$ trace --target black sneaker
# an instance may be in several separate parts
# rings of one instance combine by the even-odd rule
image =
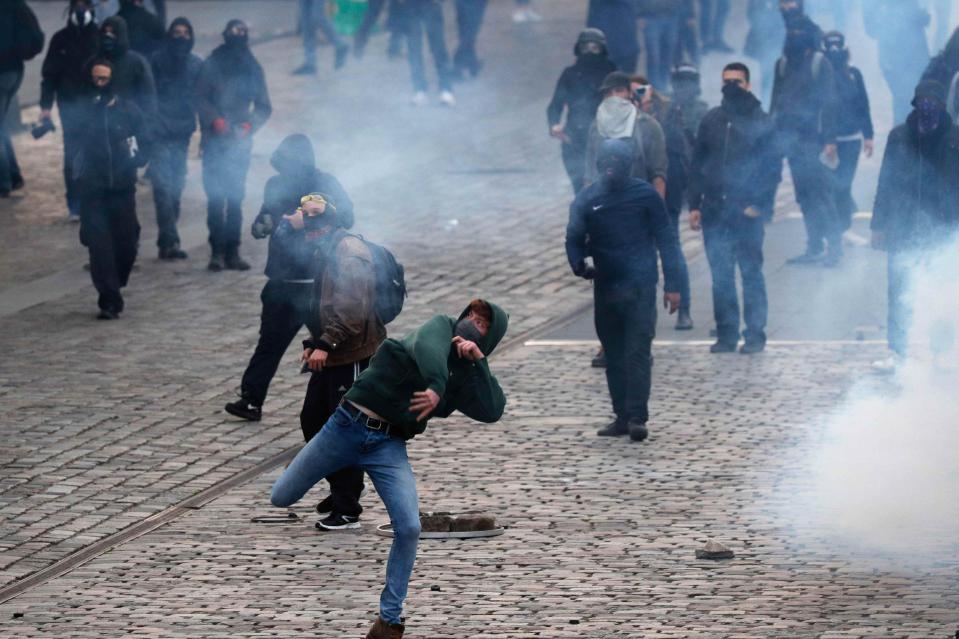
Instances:
[[[746,355],[759,353],[763,351],[766,343],[759,341],[747,341],[740,347],[739,352]]]
[[[334,512],[325,518],[315,523],[315,529],[329,531],[353,529],[360,528],[359,517],[344,515]]]
[[[323,515],[328,514],[333,512],[333,499],[332,495],[329,495],[316,505],[315,509],[318,514]],[[358,500],[363,498],[367,492],[367,488],[364,482],[364,484],[359,495]]]
[[[716,354],[719,353],[730,353],[735,352],[737,344],[732,342],[717,341],[710,348],[710,353]]]
[[[119,313],[112,309],[101,309],[96,317],[99,320],[115,320],[119,318]]]
[[[248,421],[260,421],[262,416],[262,407],[251,403],[248,399],[240,398],[239,400],[226,404],[224,410],[228,413],[234,416],[239,417]]]
[[[214,272],[219,272],[224,270],[225,266],[224,259],[222,255],[217,254],[213,254],[210,260],[207,269]]]
[[[229,270],[244,271],[248,270],[251,268],[249,263],[243,260],[238,254],[233,253],[226,255],[224,262],[225,268]]]
[[[688,311],[680,311],[678,315],[677,321],[675,326],[675,330],[680,331],[686,331],[691,330],[695,327]]]
[[[292,75],[315,75],[317,71],[316,65],[311,63],[305,63],[297,68],[292,72]]]
[[[628,425],[630,440],[640,442],[648,438],[648,430],[646,425],[644,422],[632,421]]]
[[[607,368],[607,362],[605,352],[603,348],[600,348],[599,352],[594,357],[591,361],[591,367],[596,368]]]
[[[628,431],[628,428],[626,422],[620,420],[616,420],[607,426],[597,431],[597,436],[604,437],[616,437],[626,435]]]

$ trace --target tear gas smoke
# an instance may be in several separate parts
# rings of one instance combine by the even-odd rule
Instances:
[[[908,553],[906,561],[924,562],[932,551],[954,548],[959,538],[959,464],[955,458],[959,447],[959,342],[959,236],[938,251],[918,259],[911,275],[909,302],[914,311],[910,335],[910,353],[894,378],[894,392],[880,392],[863,384],[851,394],[850,402],[829,422],[826,440],[812,463],[815,483],[813,506],[838,536],[856,545],[891,554]]]

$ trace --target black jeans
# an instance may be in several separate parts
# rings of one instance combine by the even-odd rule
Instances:
[[[163,140],[154,145],[152,152],[149,173],[152,182],[158,232],[157,246],[162,249],[178,247],[180,243],[177,227],[180,214],[181,197],[184,188],[187,171],[187,156],[189,144],[189,138],[181,140]]]
[[[681,249],[679,253],[680,269],[680,280],[679,282],[681,299],[680,304],[679,311],[683,313],[689,313],[691,305],[691,291],[688,267],[683,251]],[[677,238],[681,237],[679,225],[681,213],[680,209],[674,206],[666,206]]]
[[[411,0],[403,10],[402,22],[407,36],[408,56],[414,90],[418,92],[428,90],[423,58],[423,37],[425,33],[436,68],[440,90],[451,90],[451,81],[449,63],[449,56],[445,40],[442,6],[432,0]]]
[[[245,196],[245,185],[251,157],[252,139],[218,138],[209,141],[204,147],[203,162],[203,184],[208,200],[207,222],[209,231],[209,242],[215,254],[224,254],[236,250],[240,243],[242,220],[242,203]]]
[[[320,372],[315,372],[311,374],[300,416],[302,430],[306,441],[310,441],[321,429],[337,408],[359,374],[369,366],[369,358],[357,362],[336,366],[327,367]],[[363,486],[363,471],[356,466],[331,473],[326,479],[330,484],[334,512],[351,516],[359,516],[363,509],[359,502]]]
[[[648,422],[648,404],[651,388],[651,345],[655,335],[656,317],[656,286],[654,284],[620,291],[607,291],[597,288],[594,294],[594,318],[596,330],[607,357],[606,377],[614,411],[618,421]]]
[[[855,140],[837,143],[838,150],[839,166],[832,174],[833,194],[840,228],[842,232],[851,229],[852,217],[856,210],[857,206],[852,194],[852,186],[858,166],[862,145],[862,140]]]
[[[275,374],[283,356],[297,334],[309,318],[313,294],[313,284],[288,283],[276,280],[268,280],[261,293],[262,310],[258,343],[242,378],[241,385],[241,393],[249,402],[261,407],[265,400],[271,380]]]
[[[487,0],[456,0],[456,17],[459,39],[459,43],[453,59],[455,68],[459,71],[468,71],[472,73],[478,73],[480,64],[476,51],[476,43],[483,21],[487,5]]]
[[[735,277],[737,264],[741,273],[743,293],[743,315],[746,328],[744,335],[746,342],[764,344],[766,340],[765,330],[768,313],[768,302],[763,270],[763,255],[764,225],[761,218],[749,218],[739,212],[735,222],[720,222],[704,225],[704,241],[706,253],[712,276],[712,288],[714,311],[718,341],[725,344],[737,344],[740,336],[740,311]]]
[[[63,171],[68,211],[72,215],[80,215],[81,188],[73,170],[73,162],[80,150],[82,138],[86,125],[83,118],[81,105],[58,103],[63,137]]]
[[[830,178],[828,169],[823,165],[819,158],[823,146],[812,136],[807,136],[791,131],[784,131],[782,137],[794,184],[796,197],[802,211],[807,237],[807,253],[822,253],[824,246],[824,240],[828,242],[830,251],[841,252],[841,230],[832,191],[829,187]]]
[[[123,311],[124,302],[120,291],[127,283],[137,255],[140,230],[135,210],[135,190],[114,191],[97,189],[85,192],[81,200],[81,241],[88,247],[91,278],[99,295],[98,304],[100,309],[116,312]]]
[[[587,149],[587,141],[586,134],[568,133],[570,140],[569,144],[565,142],[561,143],[561,151],[563,163],[572,186],[575,196],[583,188],[585,181],[585,169]]]

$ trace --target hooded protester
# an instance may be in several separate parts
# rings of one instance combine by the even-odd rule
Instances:
[[[636,442],[648,437],[648,403],[651,385],[651,347],[656,325],[656,298],[658,275],[657,252],[661,259],[665,280],[665,306],[674,314],[681,303],[679,290],[681,249],[662,198],[650,184],[632,175],[633,153],[628,140],[614,139],[601,143],[597,164],[600,180],[584,188],[572,202],[566,234],[566,253],[574,275],[594,281],[594,302],[596,330],[607,357],[606,375],[616,420],[598,432],[598,436],[618,436],[628,434]],[[594,265],[587,265],[587,254],[593,257]]]
[[[125,306],[120,290],[126,285],[136,257],[140,230],[136,213],[136,193],[137,169],[145,165],[148,156],[149,138],[143,115],[135,102],[118,94],[112,84],[113,63],[105,59],[96,59],[90,64],[92,93],[85,107],[84,125],[78,142],[79,152],[71,164],[81,191],[81,216],[80,239],[89,252],[91,278],[98,292],[99,320],[117,319]]]
[[[764,217],[771,217],[782,164],[776,142],[775,126],[751,91],[749,69],[741,63],[731,63],[723,71],[723,100],[721,106],[711,110],[702,121],[693,154],[689,191],[690,225],[693,230],[703,230],[706,253],[712,276],[712,290],[718,341],[709,349],[714,353],[733,352],[739,343],[741,322],[735,275],[737,265],[741,273],[743,294],[743,317],[746,327],[741,354],[758,353],[765,348],[768,306],[763,269]]]
[[[837,103],[837,146],[838,166],[832,173],[834,198],[842,232],[851,228],[852,216],[857,207],[852,195],[852,184],[857,170],[860,153],[864,151],[867,157],[872,157],[874,149],[874,132],[870,109],[870,102],[860,70],[849,65],[850,53],[846,46],[845,37],[839,31],[831,31],[824,36],[825,55],[835,72]]]
[[[929,12],[920,5],[918,0],[874,0],[862,11],[867,34],[877,41],[880,68],[892,94],[894,118],[896,124],[904,122],[910,111],[910,102],[915,85],[922,75],[930,60],[926,29],[931,22]],[[951,77],[943,83],[946,87]]]
[[[780,14],[778,0],[749,0],[747,7],[747,17],[749,26],[744,49],[744,54],[758,60],[762,86],[762,99],[765,104],[770,104],[776,62],[781,53],[786,33],[784,21]]]
[[[24,187],[24,182],[11,141],[5,127],[8,112],[21,84],[24,73],[24,61],[31,59],[42,51],[45,37],[34,13],[23,0],[6,0],[0,12],[0,197],[8,197],[11,191]]]
[[[632,176],[650,182],[661,196],[665,198],[668,163],[665,137],[662,127],[654,118],[637,109],[632,101],[631,76],[621,72],[613,72],[606,77],[600,90],[603,97],[589,130],[587,141],[585,173],[585,185],[595,182],[601,177],[597,169],[598,150],[603,140],[618,139],[628,139],[633,153]]]
[[[945,88],[937,82],[925,79],[916,88],[912,111],[904,124],[895,127],[889,135],[881,168],[871,224],[873,247],[888,251],[888,344],[895,358],[882,367],[890,367],[907,353],[907,338],[911,312],[907,300],[909,275],[936,246],[953,238],[959,228],[959,131],[945,109]]]
[[[787,20],[787,36],[783,55],[777,63],[771,106],[771,114],[776,124],[782,148],[789,162],[797,200],[802,211],[807,235],[806,249],[804,253],[789,260],[789,264],[809,264],[819,262],[831,267],[839,265],[842,255],[842,232],[831,189],[822,187],[830,182],[825,162],[834,165],[838,160],[836,141],[838,119],[834,70],[818,47],[817,27],[803,16]],[[824,243],[828,243],[828,252],[824,253]]]
[[[272,108],[263,70],[248,46],[249,29],[242,20],[234,19],[229,21],[223,33],[224,44],[216,48],[202,66],[196,85],[197,106],[201,130],[201,147],[203,151],[203,182],[208,200],[208,214],[207,219],[211,257],[208,267],[210,271],[247,270],[251,267],[239,255],[242,209],[252,148],[252,136],[270,117]]]
[[[704,116],[709,110],[708,104],[701,99],[701,83],[699,70],[692,65],[682,64],[672,69],[672,106],[680,111],[684,130],[691,148],[694,145],[699,126]]]
[[[601,100],[600,88],[605,77],[617,69],[609,59],[604,34],[597,29],[586,29],[581,32],[574,48],[576,62],[565,69],[560,76],[547,110],[547,116],[551,136],[560,140],[563,162],[575,194],[583,187],[584,181],[586,148],[588,139],[589,129]]]
[[[820,49],[823,33],[822,29],[809,17],[805,10],[805,0],[779,0],[779,9],[786,30],[804,30],[811,33],[814,49]]]
[[[80,193],[73,175],[71,163],[79,150],[77,146],[84,124],[82,117],[84,99],[90,93],[90,79],[86,71],[86,62],[98,51],[99,31],[94,19],[92,0],[70,0],[67,26],[54,34],[43,62],[41,74],[40,122],[52,121],[51,111],[55,100],[57,105],[63,136],[63,171],[69,220],[80,222]]]
[[[438,314],[401,340],[389,338],[378,348],[367,369],[360,374],[340,405],[316,436],[301,450],[273,486],[270,502],[281,509],[293,505],[323,478],[340,469],[356,465],[368,473],[389,514],[394,536],[386,569],[386,583],[381,595],[379,614],[366,639],[401,639],[405,629],[402,610],[415,560],[421,528],[415,479],[407,455],[407,441],[424,432],[430,417],[446,418],[456,411],[483,423],[496,423],[503,415],[507,399],[486,362],[507,331],[508,315],[501,307],[477,298],[456,318]]]
[[[260,334],[255,351],[242,378],[239,399],[226,405],[225,410],[232,415],[252,421],[259,421],[270,383],[285,352],[301,328],[308,323],[312,307],[314,281],[316,268],[311,255],[304,255],[294,233],[277,235],[273,232],[283,224],[285,216],[294,213],[305,194],[322,193],[330,208],[323,220],[335,220],[339,228],[350,229],[354,222],[353,203],[335,177],[316,168],[313,144],[306,135],[294,134],[284,139],[271,157],[271,164],[278,174],[268,180],[264,190],[262,209],[251,227],[255,239],[269,238],[269,249],[265,273],[268,279],[261,294],[262,308]]]
[[[148,59],[163,44],[164,36],[164,22],[156,15],[147,10],[143,5],[143,0],[120,0],[121,7],[117,15],[127,21],[130,49],[139,53]]]
[[[105,20],[100,27],[99,44],[97,58],[109,60],[113,67],[113,78],[111,85],[115,94],[125,99],[134,101],[147,120],[152,121],[157,111],[157,97],[155,83],[150,65],[141,54],[130,50],[127,24],[122,17],[114,16]],[[90,71],[90,62],[85,68]]]
[[[694,139],[687,136],[683,113],[669,98],[657,91],[644,76],[634,76],[632,80],[633,102],[638,109],[654,118],[660,125],[664,131],[668,161],[666,197],[665,201],[675,233],[679,236],[679,219],[685,202],[691,153]],[[691,301],[690,283],[687,264],[684,255],[680,251],[680,278],[679,282],[681,299],[675,330],[691,330],[694,326],[690,315]]]
[[[187,259],[187,254],[181,249],[177,226],[180,213],[181,198],[187,171],[187,157],[190,140],[196,128],[197,111],[194,87],[202,66],[202,59],[191,53],[194,42],[193,26],[186,18],[178,17],[171,24],[164,43],[151,59],[151,65],[158,91],[158,115],[149,175],[152,180],[158,230],[157,246],[161,260]]]
[[[617,69],[627,74],[631,74],[635,72],[640,51],[636,23],[636,8],[633,0],[590,0],[588,9],[587,26],[600,31],[605,34],[610,59],[615,65]]]

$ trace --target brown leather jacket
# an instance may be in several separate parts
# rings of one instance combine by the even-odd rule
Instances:
[[[335,366],[353,363],[371,357],[386,337],[386,330],[375,313],[375,297],[376,283],[374,267],[369,249],[361,239],[345,233],[328,255],[314,286],[314,298],[317,302],[310,326],[313,344],[330,352],[325,366]]]

